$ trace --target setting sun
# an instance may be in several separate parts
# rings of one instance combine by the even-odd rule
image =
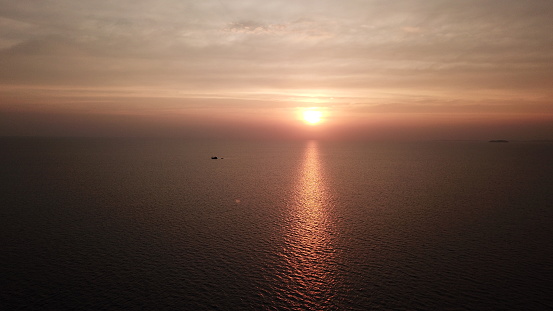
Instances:
[[[316,124],[321,122],[322,114],[320,111],[312,110],[308,110],[303,112],[303,118],[306,123],[311,124]]]

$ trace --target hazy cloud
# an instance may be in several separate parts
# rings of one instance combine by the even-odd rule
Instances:
[[[31,105],[40,102],[36,94],[47,88],[68,108],[71,102],[113,102],[97,108],[103,111],[118,111],[122,101],[111,92],[117,89],[129,90],[135,94],[124,100],[129,103],[138,98],[179,98],[182,110],[192,106],[193,98],[217,98],[215,105],[230,110],[241,106],[240,101],[256,102],[259,108],[305,105],[303,99],[315,94],[337,99],[318,103],[343,107],[339,103],[366,103],[365,108],[357,110],[359,114],[377,112],[456,112],[492,113],[498,105],[513,113],[536,112],[551,114],[553,91],[553,36],[551,29],[553,2],[541,0],[517,1],[512,0],[450,1],[441,0],[409,1],[360,0],[340,1],[327,0],[273,1],[262,2],[253,0],[219,1],[144,0],[138,1],[0,0],[0,96],[0,110],[14,98]],[[74,89],[87,89],[87,96],[75,95]]]

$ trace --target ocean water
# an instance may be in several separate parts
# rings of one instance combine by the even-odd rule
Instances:
[[[0,142],[0,285],[0,299],[2,310],[523,310],[553,309],[553,144],[521,142],[502,143],[470,142],[370,143],[336,142],[204,142],[170,139],[2,138]]]

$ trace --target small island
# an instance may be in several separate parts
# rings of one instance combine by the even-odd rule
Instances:
[[[507,143],[510,141],[506,140],[491,140],[488,142],[493,143]]]

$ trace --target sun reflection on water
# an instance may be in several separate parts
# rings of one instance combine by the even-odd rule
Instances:
[[[295,190],[295,202],[290,211],[283,255],[286,261],[287,270],[284,278],[287,293],[284,299],[291,303],[294,307],[314,309],[318,310],[332,308],[335,294],[334,288],[337,284],[336,275],[336,252],[332,243],[332,235],[335,230],[333,225],[329,192],[326,187],[324,177],[319,158],[319,149],[316,141],[309,141],[306,147],[303,162]]]

